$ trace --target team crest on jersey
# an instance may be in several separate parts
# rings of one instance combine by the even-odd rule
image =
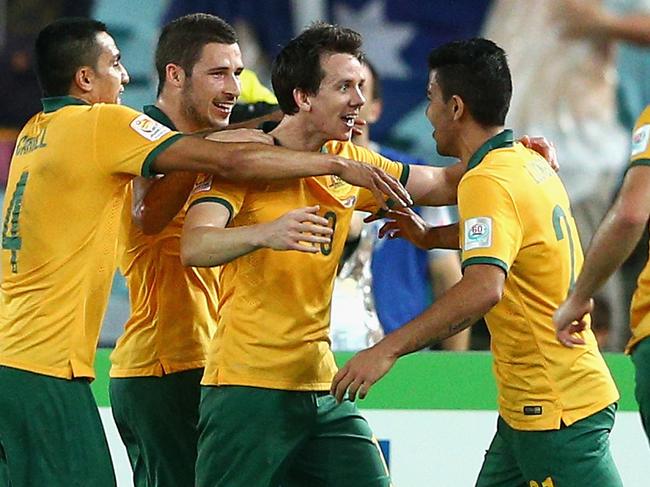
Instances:
[[[463,250],[467,251],[478,248],[487,248],[491,247],[492,241],[492,219],[489,217],[477,217],[466,220],[464,224],[464,241]]]
[[[192,193],[197,193],[209,191],[212,187],[213,175],[200,175],[197,179],[193,189]]]
[[[650,140],[650,125],[644,125],[640,127],[633,133],[631,151],[631,156],[634,156],[644,152],[648,149],[648,144]]]
[[[132,121],[130,125],[131,128],[140,135],[150,141],[155,141],[171,131],[169,128],[157,122],[144,114],[141,114]]]

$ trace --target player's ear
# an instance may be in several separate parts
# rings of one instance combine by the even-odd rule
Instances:
[[[294,101],[298,107],[299,111],[311,111],[311,100],[310,95],[303,90],[296,87],[293,91],[293,95]]]
[[[182,87],[184,83],[186,78],[186,74],[183,68],[176,64],[170,63],[165,66],[165,77],[166,83],[178,88]]]
[[[95,76],[94,70],[88,66],[82,66],[76,71],[74,76],[73,81],[77,88],[84,93],[89,93],[92,89]]]
[[[452,112],[453,120],[457,121],[461,118],[464,112],[464,104],[463,99],[456,95],[453,95],[450,100],[450,108]]]

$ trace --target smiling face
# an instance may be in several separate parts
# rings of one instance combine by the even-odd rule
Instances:
[[[436,71],[432,70],[429,75],[429,79],[427,87],[427,94],[428,104],[426,110],[426,115],[434,130],[432,135],[437,145],[437,150],[440,155],[447,156],[457,156],[455,146],[455,129],[454,111],[452,106],[454,102],[453,98],[444,102],[442,91],[436,77]]]
[[[194,66],[190,76],[186,75],[181,96],[181,106],[188,119],[192,120],[197,127],[204,128],[223,128],[228,125],[231,112],[240,94],[240,84],[239,77],[243,69],[243,64],[239,44],[208,43],[203,47],[201,56]]]
[[[129,78],[127,71],[121,63],[121,58],[120,53],[112,37],[107,32],[98,32],[96,38],[97,45],[99,49],[99,55],[96,64],[92,69],[93,76],[91,89],[88,93],[88,101],[92,103],[121,103],[120,96],[124,89],[124,85],[128,84]]]
[[[324,141],[329,140],[349,140],[354,123],[365,100],[361,90],[364,81],[361,63],[354,55],[342,53],[326,54],[321,57],[321,68],[325,75],[320,84],[317,95],[308,95],[308,108],[307,113],[312,129],[320,135]]]

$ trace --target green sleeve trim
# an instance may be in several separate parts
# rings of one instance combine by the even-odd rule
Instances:
[[[147,177],[151,177],[156,174],[151,171],[151,166],[158,155],[167,148],[174,143],[184,136],[183,134],[174,134],[174,135],[165,140],[160,144],[155,147],[146,157],[142,166],[141,172],[142,176]]]
[[[630,168],[636,166],[650,166],[650,159],[644,158],[640,159],[639,159],[631,161],[630,166]]]
[[[229,213],[229,217],[226,226],[229,224],[233,217],[234,211],[233,207],[230,202],[222,198],[218,197],[203,197],[193,201],[189,206],[188,209],[198,204],[203,203],[215,203],[220,204],[226,208]]]
[[[410,175],[410,165],[402,163],[402,172],[399,179],[400,183],[404,186],[406,186]]]
[[[506,274],[508,273],[508,266],[505,262],[500,259],[492,257],[470,257],[462,262],[461,266],[463,270],[467,267],[471,265],[481,264],[485,264],[494,265],[503,269]]]

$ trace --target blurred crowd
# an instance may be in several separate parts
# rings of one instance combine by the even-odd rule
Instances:
[[[436,154],[424,109],[422,68],[426,51],[451,39],[481,35],[495,40],[508,54],[515,87],[508,123],[518,134],[543,135],[556,145],[561,166],[560,174],[572,199],[572,208],[585,249],[608,207],[624,173],[629,156],[628,142],[634,121],[650,101],[650,88],[647,83],[650,66],[650,2],[646,0],[616,0],[600,2],[592,0],[466,0],[450,3],[382,0],[325,0],[309,2],[289,1],[193,0],[158,2],[135,15],[126,8],[128,1],[73,0],[0,0],[0,65],[4,75],[0,79],[0,184],[3,188],[18,129],[40,109],[39,90],[33,70],[31,49],[36,33],[45,25],[60,16],[95,16],[106,22],[121,42],[141,57],[125,56],[125,64],[141,63],[135,85],[139,98],[125,94],[124,101],[136,107],[155,99],[151,46],[141,41],[140,30],[145,23],[153,31],[171,19],[190,12],[211,12],[230,22],[238,30],[245,66],[255,72],[260,83],[269,87],[270,62],[280,47],[311,21],[318,18],[350,27],[363,33],[368,59],[363,117],[369,123],[355,142],[373,148],[387,157],[416,164],[448,164]],[[332,310],[332,341],[334,350],[357,350],[368,346],[424,310],[440,294],[460,280],[461,272],[458,254],[451,251],[422,251],[401,240],[378,240],[376,226],[363,224],[360,217],[339,269]],[[647,238],[618,274],[612,277],[597,298],[592,322],[603,350],[621,351],[627,340],[629,301],[639,272],[647,258]],[[124,281],[117,275],[101,344],[112,345],[128,315],[128,297]],[[487,332],[478,325],[441,346],[447,350],[485,349],[489,346]],[[455,208],[442,208],[436,211],[423,211],[421,216],[434,225],[454,222]],[[255,103],[241,110],[257,115]],[[272,95],[262,102],[272,106]]]

